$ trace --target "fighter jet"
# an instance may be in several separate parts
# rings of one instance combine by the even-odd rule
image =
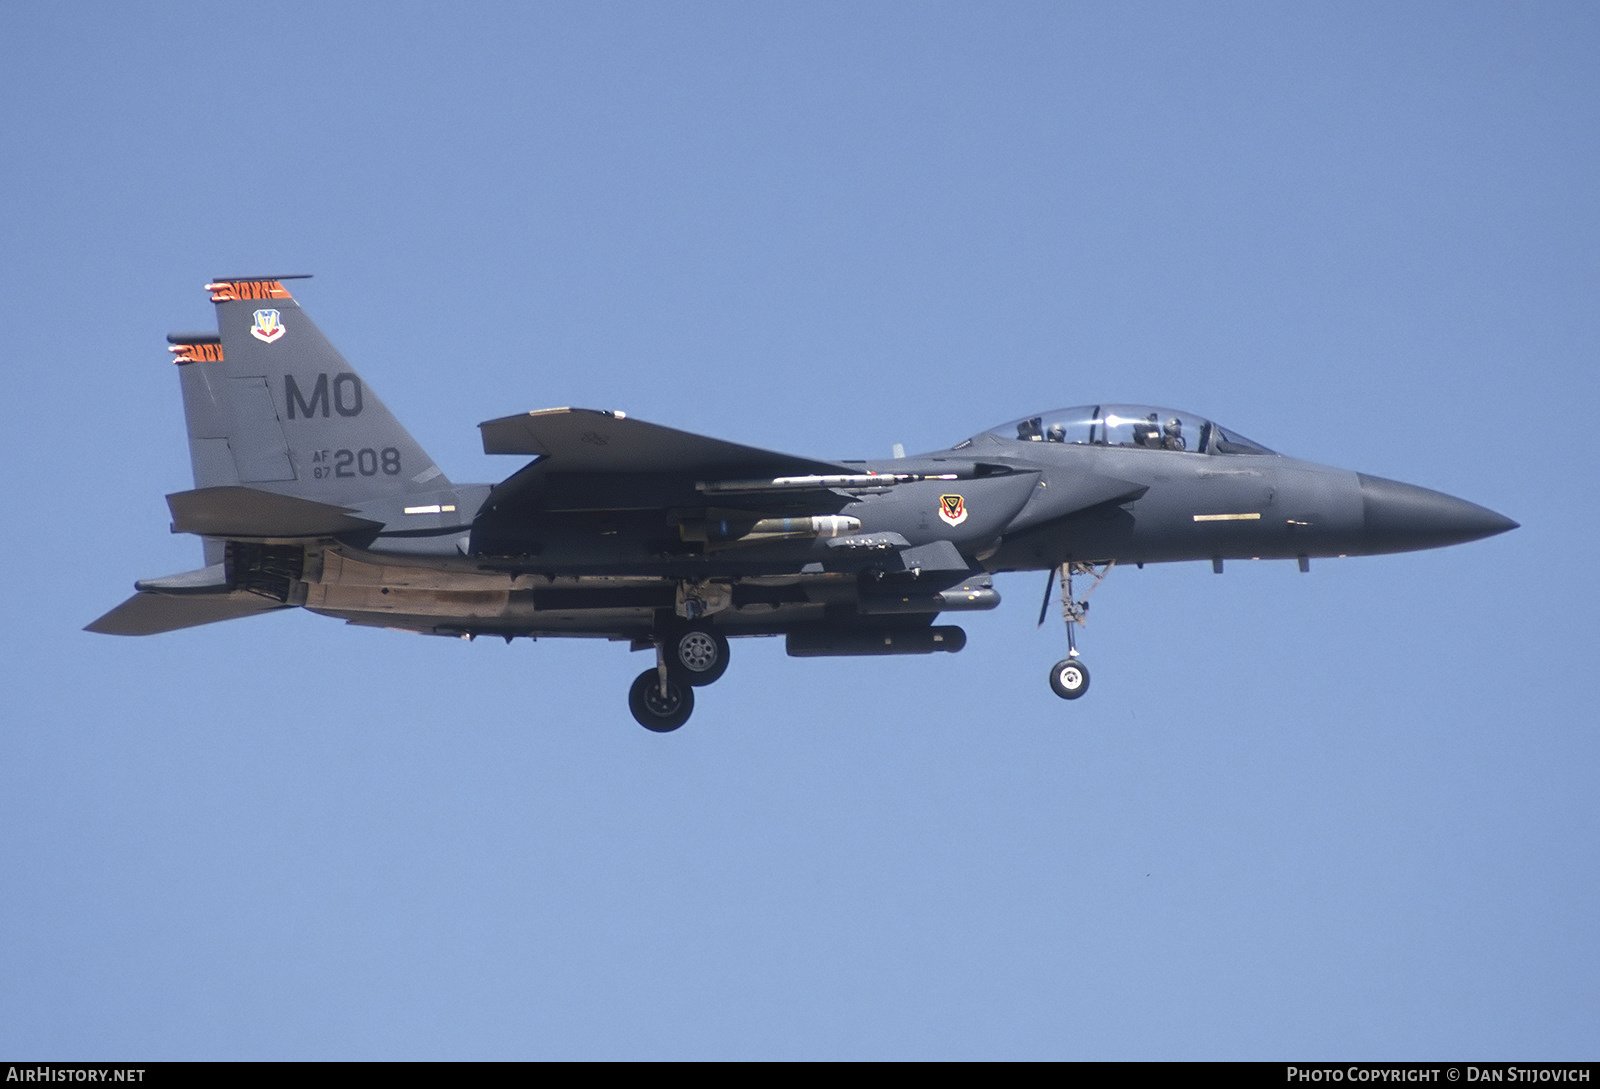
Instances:
[[[674,731],[691,716],[697,689],[724,675],[731,637],[782,636],[792,657],[959,652],[967,637],[939,615],[996,608],[995,572],[1048,571],[1044,616],[1059,582],[1068,654],[1048,671],[1051,688],[1066,701],[1085,695],[1091,678],[1074,639],[1089,606],[1073,579],[1100,581],[1115,564],[1250,559],[1294,560],[1411,551],[1471,541],[1514,529],[1517,523],[1483,507],[1413,485],[1293,459],[1194,413],[1146,405],[1102,404],[1034,413],[926,454],[881,460],[827,460],[775,452],[641,422],[620,411],[553,407],[480,423],[485,453],[531,459],[498,484],[454,484],[301,310],[285,284],[304,277],[225,277],[208,284],[219,332],[169,336],[183,398],[195,488],[167,496],[174,531],[202,539],[205,567],[136,583],[136,594],[88,626],[90,632],[142,636],[297,606],[355,624],[466,638],[603,637],[655,655],[627,696],[634,719],[653,732]]]

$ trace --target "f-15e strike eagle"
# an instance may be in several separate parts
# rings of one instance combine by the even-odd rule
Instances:
[[[783,635],[792,656],[922,654],[963,648],[963,629],[934,622],[939,614],[995,608],[994,571],[1043,570],[1059,581],[1069,652],[1048,674],[1063,700],[1083,696],[1090,680],[1072,637],[1088,606],[1074,594],[1073,577],[1101,579],[1114,563],[1260,558],[1298,559],[1407,551],[1473,541],[1517,526],[1491,510],[1431,490],[1281,456],[1210,420],[1164,407],[1104,404],[1038,413],[979,433],[944,451],[880,461],[821,460],[754,448],[635,420],[621,412],[557,407],[481,423],[484,452],[533,459],[499,484],[453,484],[300,309],[281,276],[211,282],[219,333],[169,336],[180,375],[195,488],[167,496],[175,530],[202,538],[206,567],[136,583],[137,593],[86,629],[121,636],[152,634],[296,606],[358,624],[461,637],[604,637],[655,651],[656,663],[633,682],[628,705],[640,724],[659,733],[679,728],[692,712],[695,688],[715,682],[728,666],[730,637]]]

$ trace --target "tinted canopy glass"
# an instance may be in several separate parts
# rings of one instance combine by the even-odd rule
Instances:
[[[1248,454],[1259,455],[1273,454],[1271,450],[1192,413],[1149,405],[1108,404],[1060,409],[1012,421],[984,433],[1004,440],[1111,446],[1220,455]]]

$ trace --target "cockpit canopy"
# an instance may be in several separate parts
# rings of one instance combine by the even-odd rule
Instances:
[[[1060,409],[1012,421],[983,433],[1004,440],[1155,449],[1217,455],[1271,455],[1275,452],[1194,414],[1156,406],[1111,404]]]

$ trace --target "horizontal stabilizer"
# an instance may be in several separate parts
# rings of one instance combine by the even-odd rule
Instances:
[[[137,581],[134,586],[138,591],[165,594],[212,594],[225,593],[232,589],[228,580],[226,564],[219,563],[197,570],[159,578]]]
[[[171,494],[167,499],[173,518],[173,531],[217,537],[270,538],[322,537],[382,528],[380,523],[354,516],[348,509],[305,499],[239,486],[218,486]]]
[[[751,476],[766,474],[776,476],[823,475],[850,472],[850,467],[737,444],[632,419],[619,412],[574,408],[556,408],[496,419],[479,424],[485,453],[536,456],[550,459],[552,469],[568,472],[738,473]]]
[[[139,592],[86,627],[86,631],[103,634],[135,636],[155,634],[237,618],[287,607],[281,603],[249,592],[219,593],[165,593]]]

